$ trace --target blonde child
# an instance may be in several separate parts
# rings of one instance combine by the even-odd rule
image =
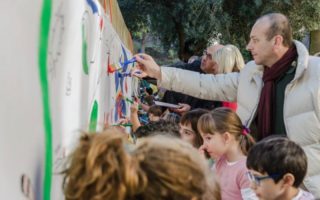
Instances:
[[[203,148],[207,151],[211,158],[216,160],[214,167],[213,167],[216,172],[221,188],[222,200],[257,199],[254,193],[250,188],[250,181],[246,174],[248,170],[246,167],[246,156],[249,149],[254,144],[254,140],[250,135],[248,129],[242,126],[241,120],[235,112],[229,108],[220,107],[207,114],[202,115],[198,122],[198,128],[204,141]]]
[[[142,139],[136,147],[130,146],[124,136],[115,129],[109,129],[104,132],[99,134],[85,134],[81,137],[79,145],[70,158],[70,163],[64,173],[64,191],[66,200],[146,200],[165,200],[169,199],[174,200],[216,200],[220,199],[218,187],[213,180],[206,165],[204,160],[199,156],[197,150],[190,145],[177,138],[172,138],[161,136],[149,137]]]

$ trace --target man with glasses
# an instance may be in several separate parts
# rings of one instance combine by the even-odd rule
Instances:
[[[285,137],[273,136],[266,138],[256,144],[249,152],[247,157],[248,177],[251,182],[251,187],[259,198],[265,200],[313,200],[315,199],[312,194],[299,188],[307,172],[307,158],[305,153],[301,147],[292,141]]]
[[[254,61],[249,62],[239,73],[235,73],[212,75],[205,75],[176,69],[160,68],[150,56],[143,54],[136,56],[140,69],[150,76],[158,79],[158,86],[208,100],[229,101],[238,103],[237,113],[246,127],[250,127],[257,140],[276,134],[285,136],[301,145],[304,149],[308,158],[309,166],[307,175],[303,183],[308,190],[314,194],[316,198],[320,198],[320,94],[320,58],[310,56],[305,46],[300,42],[292,39],[292,29],[287,17],[279,13],[270,13],[259,18],[254,25],[250,34],[250,40],[247,46],[253,57]]]
[[[218,68],[217,64],[212,58],[212,56],[215,52],[223,47],[223,45],[217,44],[215,45],[213,45],[209,46],[205,51],[204,49],[203,55],[201,60],[201,64],[200,66],[201,70],[207,74],[214,74],[214,75],[218,74],[219,69]]]

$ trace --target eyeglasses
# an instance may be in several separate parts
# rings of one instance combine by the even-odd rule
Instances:
[[[212,57],[212,54],[208,53],[207,50],[204,50],[203,53],[203,55],[210,59],[211,61]]]
[[[279,174],[272,174],[264,176],[258,176],[251,173],[253,172],[248,171],[247,174],[247,176],[251,183],[253,183],[258,186],[260,186],[260,182],[263,180],[267,179],[271,179],[270,178],[274,180],[277,178],[281,177],[280,176]]]

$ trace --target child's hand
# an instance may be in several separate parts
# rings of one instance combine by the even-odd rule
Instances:
[[[135,103],[131,104],[130,108],[131,114],[137,114],[139,109],[139,104],[137,102],[133,102]]]
[[[123,125],[122,127],[121,124],[129,124],[130,122],[128,118],[121,118],[115,123],[119,125],[115,126],[115,128],[121,131],[122,133],[127,134],[126,129]]]
[[[117,122],[117,124],[128,124],[129,123],[129,119],[127,118],[120,118]]]
[[[135,97],[135,102],[138,102],[136,103],[141,104],[142,103],[140,99],[137,97]]]
[[[198,150],[201,155],[204,155],[205,153],[205,149],[204,145],[201,145]]]
[[[206,147],[205,149],[204,145],[201,145],[199,149],[198,150],[201,156],[206,159]]]
[[[209,159],[210,157],[210,156],[206,150],[207,149],[203,146],[205,145],[201,145],[199,149],[198,150],[202,157],[206,159]]]

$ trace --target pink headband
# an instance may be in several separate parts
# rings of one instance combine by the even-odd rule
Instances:
[[[242,135],[246,136],[250,133],[250,129],[243,125],[242,130]]]

